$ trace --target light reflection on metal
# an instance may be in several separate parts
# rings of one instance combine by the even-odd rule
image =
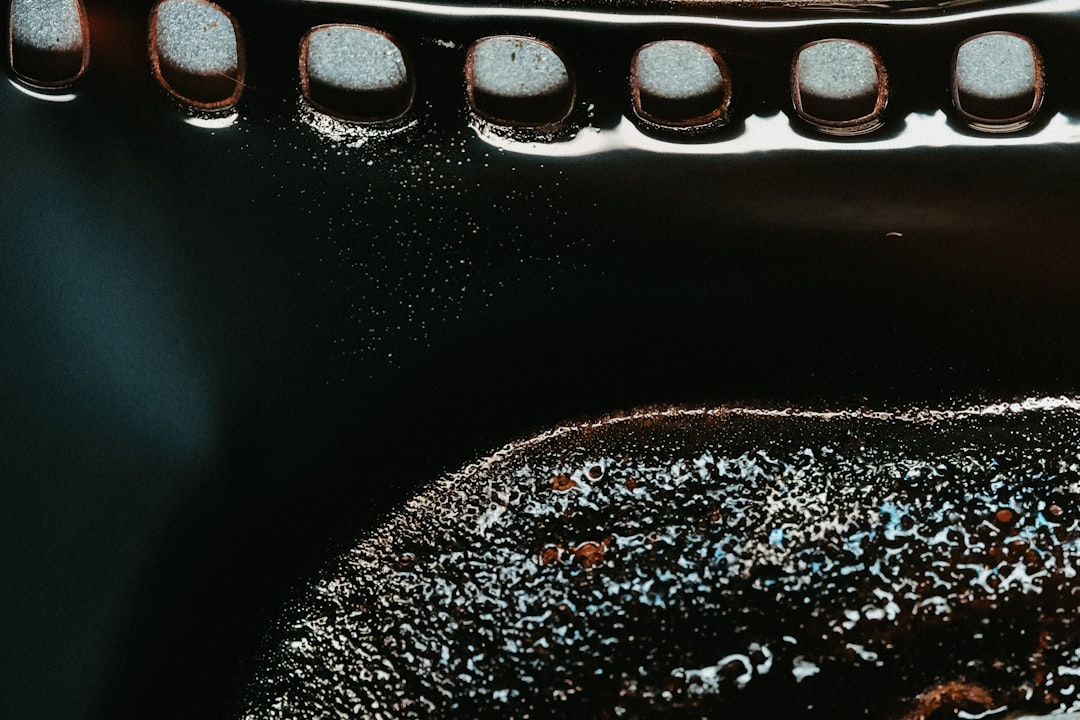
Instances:
[[[38,91],[20,83],[9,77],[8,79],[9,84],[19,91],[28,96],[38,100],[43,100],[48,102],[61,103],[71,102],[77,98],[77,93],[66,93],[58,94]]]
[[[494,133],[486,132],[483,126],[475,123],[471,127],[483,141],[504,150],[525,155],[552,157],[581,157],[628,151],[703,156],[738,156],[780,151],[828,152],[832,154],[849,154],[924,148],[980,148],[1043,146],[1051,144],[1080,145],[1080,116],[1057,113],[1039,130],[1025,134],[1006,136],[977,136],[961,133],[951,124],[947,112],[940,110],[932,114],[912,113],[896,123],[904,125],[895,135],[871,136],[856,142],[839,143],[826,137],[809,137],[793,131],[791,118],[781,113],[769,116],[753,116],[747,119],[743,130],[738,136],[706,144],[688,144],[663,140],[646,135],[625,117],[612,129],[582,128],[572,139],[556,143],[522,142]]]
[[[223,129],[233,126],[239,118],[239,113],[235,112],[223,117],[189,117],[185,118],[185,122],[193,126],[205,129]]]
[[[751,19],[648,13],[623,13],[577,10],[431,4],[406,0],[302,0],[309,5],[345,6],[427,16],[468,18],[472,20],[525,18],[632,27],[647,27],[655,25],[757,30],[764,29],[794,29],[820,26],[841,27],[847,25],[912,27],[957,24],[983,19],[1002,19],[1036,14],[1045,17],[1074,15],[1080,13],[1080,0],[1036,0],[1032,2],[965,10],[955,9],[942,16],[940,7],[930,14],[908,14],[874,15],[853,13],[842,17],[829,14],[787,20]]]

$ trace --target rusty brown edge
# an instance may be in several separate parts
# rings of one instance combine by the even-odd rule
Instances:
[[[951,66],[953,70],[950,92],[953,105],[958,114],[962,116],[973,129],[988,132],[1004,133],[1017,131],[1023,129],[1040,108],[1044,99],[1045,87],[1044,65],[1042,55],[1037,46],[1028,36],[1008,31],[990,31],[971,36],[958,43],[953,53]],[[1035,82],[1032,106],[1026,111],[1016,116],[999,120],[981,117],[968,113],[962,108],[959,96],[959,88],[955,70],[960,48],[969,41],[989,35],[1006,35],[1018,38],[1026,42],[1032,51],[1035,69]]]
[[[572,113],[577,97],[576,79],[573,68],[564,55],[557,47],[537,37],[526,35],[500,34],[479,38],[470,45],[467,52],[464,69],[467,101],[472,112],[482,119],[498,125],[533,129],[541,131],[551,131],[559,128]],[[482,42],[495,37],[499,38],[522,39],[537,43],[551,50],[562,61],[567,72],[570,89],[570,95],[565,112],[558,118],[546,123],[520,122],[488,115],[477,108],[473,90],[473,65],[475,48]]]
[[[348,23],[329,23],[312,27],[301,39],[299,50],[299,73],[301,89],[304,100],[319,112],[344,121],[365,124],[380,124],[396,121],[405,116],[412,107],[416,93],[416,85],[413,81],[414,75],[411,59],[404,47],[392,34],[370,26]],[[409,99],[401,113],[392,117],[378,118],[364,118],[341,113],[320,104],[313,100],[310,93],[310,80],[307,67],[310,39],[315,33],[335,27],[345,27],[356,28],[374,32],[386,38],[397,47],[402,56],[408,76],[410,88]]]
[[[732,81],[730,71],[722,56],[714,47],[693,41],[708,51],[719,69],[724,83],[724,93],[721,105],[716,109],[706,114],[681,121],[675,122],[655,117],[644,111],[641,105],[640,94],[640,88],[637,77],[637,62],[638,54],[644,49],[664,40],[657,40],[645,44],[635,51],[631,64],[630,81],[633,110],[641,119],[661,127],[686,128],[697,127],[714,123],[722,119],[728,111],[732,96]]]
[[[826,134],[843,135],[856,135],[868,133],[880,127],[882,123],[881,116],[888,102],[888,76],[878,51],[870,44],[850,38],[824,38],[800,46],[794,53],[791,65],[790,80],[790,93],[795,110],[799,117]],[[877,74],[878,90],[874,108],[870,113],[855,119],[840,121],[825,120],[811,115],[804,110],[796,70],[799,56],[804,49],[819,44],[838,40],[857,44],[867,49],[871,54]]]
[[[246,59],[244,40],[238,24],[234,16],[228,11],[216,4],[207,0],[192,0],[219,11],[228,18],[232,25],[237,45],[237,69],[234,92],[227,98],[213,103],[203,103],[184,96],[171,87],[162,74],[157,49],[157,22],[158,10],[167,0],[159,0],[152,9],[149,22],[149,52],[152,71],[159,84],[171,95],[186,105],[199,109],[211,111],[218,111],[230,109],[237,103],[245,87]]]
[[[10,3],[9,8],[8,39],[8,54],[9,66],[14,74],[19,80],[32,87],[51,90],[58,90],[66,88],[78,81],[88,69],[90,60],[90,37],[88,16],[82,0],[74,0],[79,13],[82,41],[82,59],[80,67],[76,74],[70,78],[55,82],[44,82],[21,74],[14,68],[14,37],[12,17],[14,10],[14,3]]]

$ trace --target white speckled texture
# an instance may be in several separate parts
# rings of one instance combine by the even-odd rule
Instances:
[[[652,43],[640,49],[635,58],[635,73],[640,91],[659,97],[670,99],[689,99],[715,93],[723,89],[724,79],[712,53],[707,47],[695,42],[672,40]]]
[[[862,44],[844,40],[830,40],[808,46],[800,52],[796,65],[796,71],[800,91],[804,96],[808,95],[827,100],[845,100],[876,93],[878,84],[878,74],[872,52]]]
[[[932,718],[956,716],[950,704],[928,711],[939,691],[977,687],[991,700],[971,702],[1038,717],[1071,701],[1080,662],[1080,635],[1074,621],[1080,559],[1080,401],[1032,398],[1012,403],[951,409],[919,408],[901,414],[746,408],[658,409],[553,429],[508,446],[423,490],[322,573],[282,627],[276,651],[265,664],[244,720],[387,720],[549,718]],[[986,643],[967,644],[976,629]],[[807,711],[824,699],[828,710]]]
[[[166,0],[157,7],[156,42],[158,54],[162,62],[178,70],[200,75],[235,74],[238,66],[238,48],[236,34],[230,19],[218,6],[196,0]]]
[[[12,0],[11,9],[11,31],[14,44],[43,51],[71,52],[81,49],[84,43],[80,9],[77,0]]]
[[[963,93],[986,99],[1003,99],[1029,94],[1036,88],[1036,64],[1032,47],[1028,41],[1020,37],[1004,33],[993,33],[972,38],[961,45],[958,51],[954,72],[958,90]]]
[[[473,47],[471,79],[474,91],[506,98],[524,98],[555,94],[566,90],[570,82],[566,66],[553,50],[540,42],[527,38],[508,36],[500,36],[482,39]]]
[[[307,72],[311,80],[340,89],[358,91],[389,90],[400,89],[408,85],[408,72],[400,49],[388,37],[364,27],[335,26],[314,31],[309,39],[307,63]]]

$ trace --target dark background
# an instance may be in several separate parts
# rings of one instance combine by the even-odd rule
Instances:
[[[70,103],[47,102],[0,83],[0,617],[0,716],[14,718],[229,717],[275,619],[317,568],[419,486],[516,438],[561,421],[653,404],[741,403],[824,407],[932,405],[1075,391],[1080,374],[1079,148],[1070,145],[1000,148],[992,138],[973,148],[700,157],[626,152],[576,159],[534,157],[499,151],[468,130],[460,67],[468,41],[492,32],[533,31],[560,43],[579,73],[579,109],[595,103],[596,125],[613,125],[628,105],[624,69],[637,43],[683,32],[670,28],[619,31],[519,21],[436,21],[277,3],[236,3],[248,50],[248,82],[235,126],[217,131],[193,126],[151,78],[144,39],[149,3],[89,2],[93,64]],[[354,149],[321,136],[299,119],[295,51],[306,27],[340,18],[395,30],[411,52],[419,84],[414,126]],[[980,26],[864,31],[889,63],[896,91],[887,132],[901,132],[905,112],[948,106],[944,68],[952,46]],[[732,137],[748,114],[785,110],[787,64],[794,48],[826,29],[723,36],[737,85]],[[1072,24],[1021,18],[1008,23],[1042,41],[1051,80],[1045,116],[1073,110],[1075,91],[1067,72]]]

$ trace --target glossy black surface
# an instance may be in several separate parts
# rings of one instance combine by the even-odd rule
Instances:
[[[832,147],[710,156],[623,150],[575,159],[499,150],[469,127],[460,66],[469,41],[494,32],[536,33],[566,51],[580,85],[573,123],[612,128],[630,110],[626,74],[633,49],[671,28],[602,28],[556,22],[419,18],[357,9],[250,2],[229,4],[245,34],[249,76],[233,126],[198,128],[150,75],[145,35],[150,3],[89,3],[92,63],[68,103],[32,98],[8,82],[0,85],[0,157],[4,158],[0,235],[0,488],[1,617],[0,714],[7,718],[230,717],[262,637],[287,601],[314,570],[418,486],[508,440],[566,419],[656,403],[746,402],[884,406],[1076,391],[1080,363],[1077,222],[1080,146],[1037,139],[1053,118],[1076,118],[1075,21],[986,18],[951,28],[839,28],[876,44],[889,67],[893,94],[880,138],[901,138],[914,112],[948,108],[948,59],[955,44],[978,31],[1000,27],[1030,36],[1045,54],[1047,101],[1023,145],[1007,146],[950,125],[966,145],[893,149],[837,140]],[[315,131],[298,105],[297,46],[311,25],[340,20],[390,30],[408,46],[419,79],[412,123],[355,148]],[[735,86],[732,125],[713,140],[737,143],[752,116],[791,112],[786,85],[792,49],[832,30],[815,26],[776,34],[722,32]],[[793,118],[784,139],[810,134]]]

